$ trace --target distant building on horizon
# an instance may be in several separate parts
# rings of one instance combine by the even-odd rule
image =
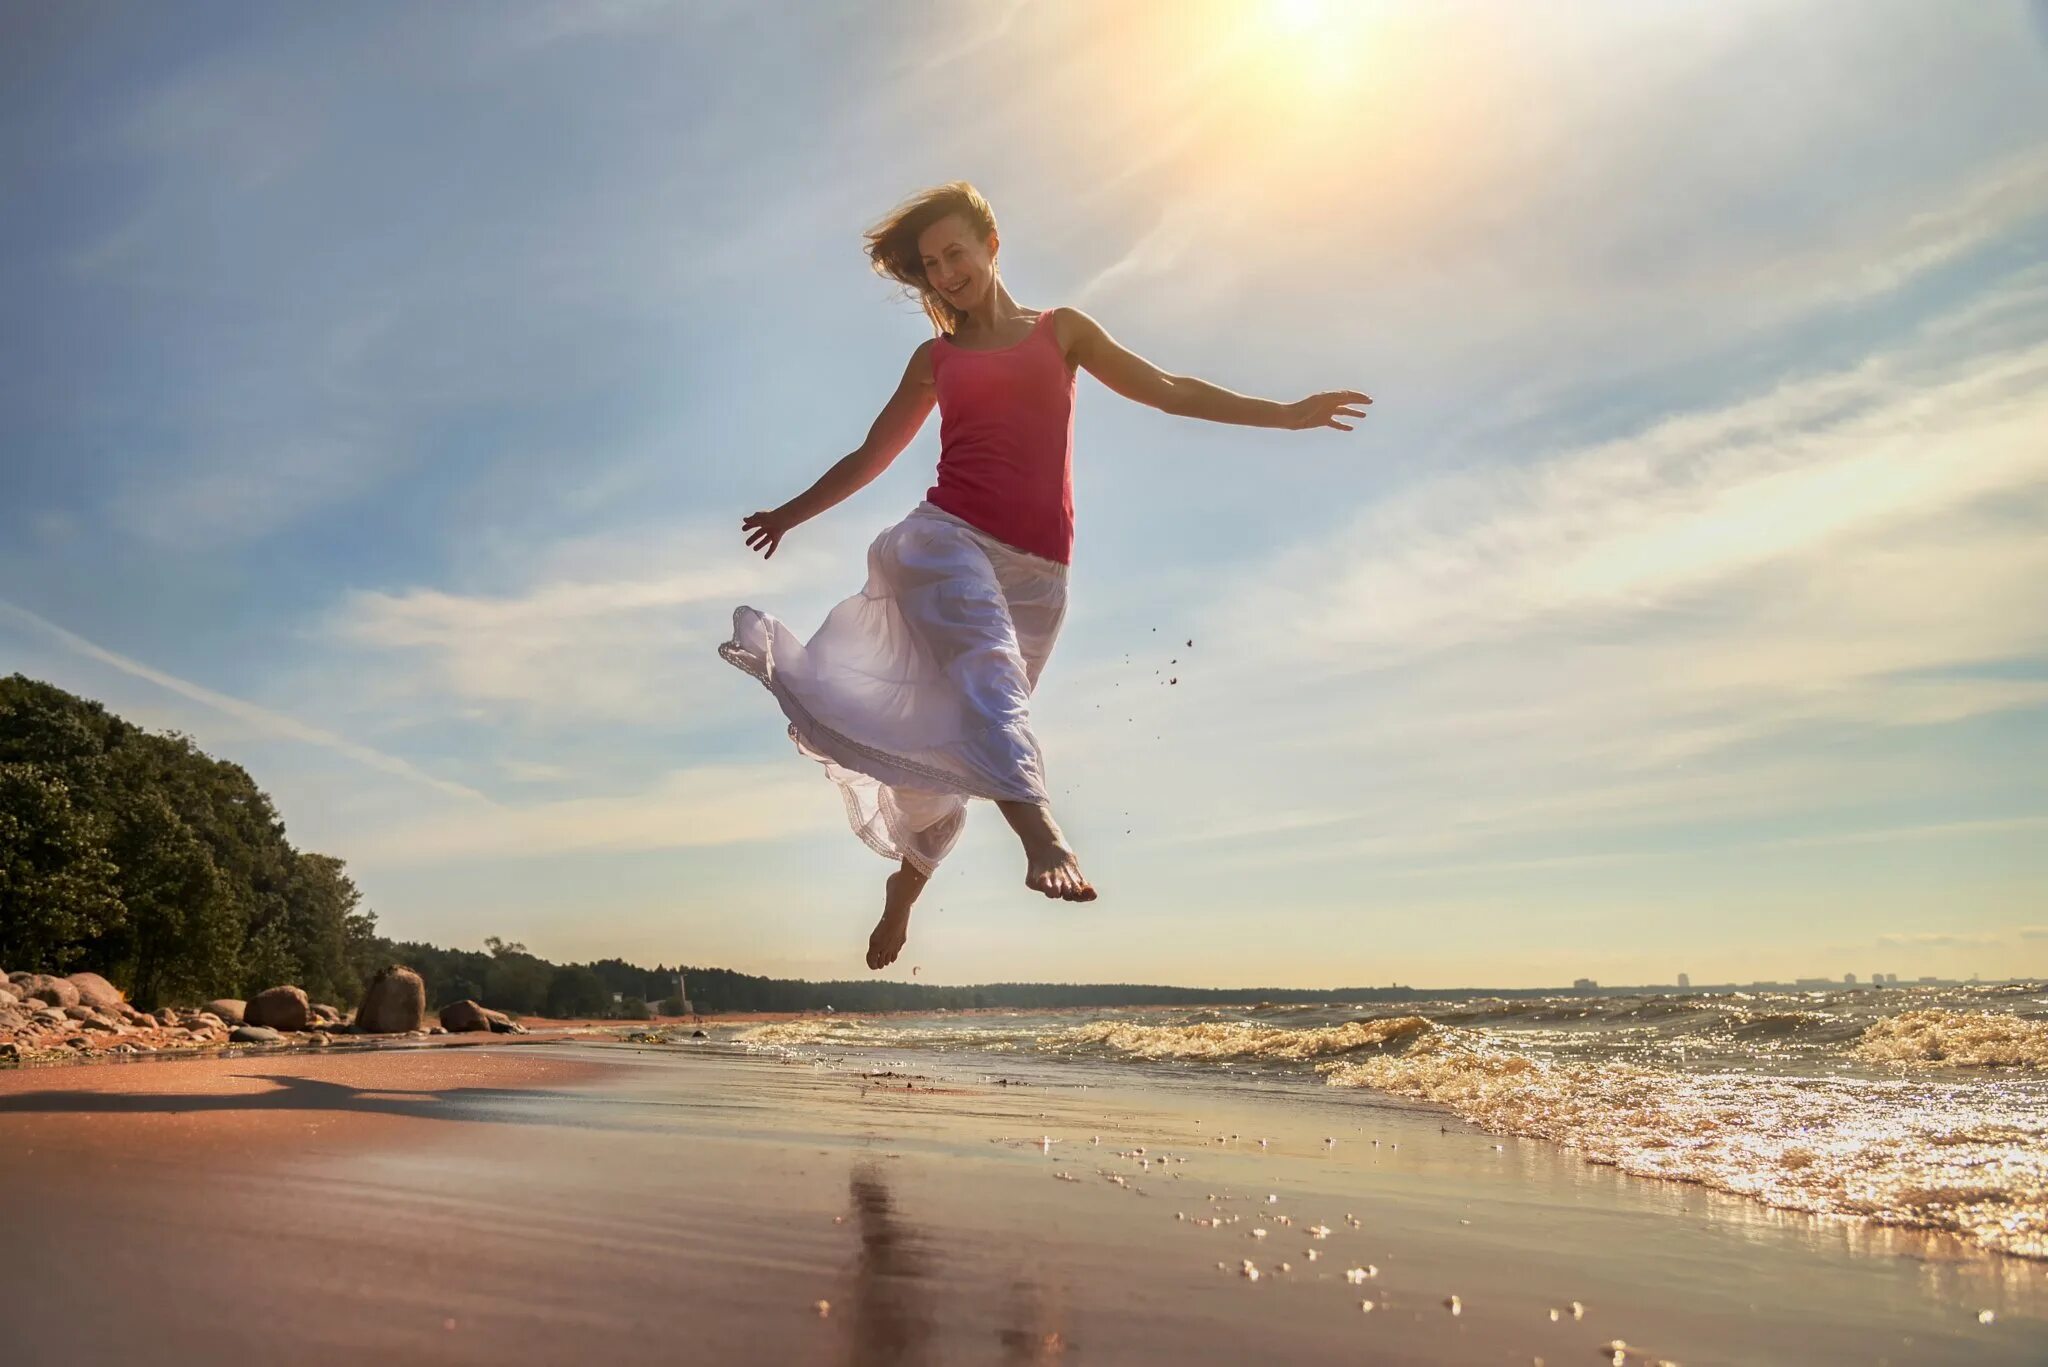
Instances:
[[[1677,985],[1679,989],[1684,990],[1690,989],[1691,985],[1688,973],[1681,972],[1677,976]]]
[[[1843,980],[1844,986],[1854,986],[1857,982],[1857,976],[1853,973],[1845,973]]]
[[[1574,980],[1573,987],[1575,991],[1588,991],[1597,990],[1598,986],[1597,982],[1589,978],[1579,978]]]

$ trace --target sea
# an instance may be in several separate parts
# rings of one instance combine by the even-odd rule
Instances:
[[[1315,1088],[1357,1104],[1433,1108],[1492,1132],[1546,1141],[1637,1176],[1695,1183],[1789,1210],[1951,1233],[1990,1251],[2048,1260],[2048,983],[1855,990],[1453,999],[1424,1002],[1120,1009],[1083,1012],[990,1011],[870,1017],[816,1016],[742,1029],[730,1037],[737,1046],[851,1068],[919,1067],[994,1080],[1088,1086],[1140,1080],[1207,1089]]]

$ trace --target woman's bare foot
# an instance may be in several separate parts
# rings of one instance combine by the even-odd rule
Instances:
[[[866,961],[871,970],[879,970],[896,961],[906,940],[911,907],[929,879],[906,862],[886,880],[885,910],[871,935]]]
[[[1092,901],[1097,894],[1081,871],[1076,854],[1067,844],[1055,822],[1048,804],[1004,800],[997,805],[1022,841],[1027,857],[1026,885],[1048,897],[1074,901]]]

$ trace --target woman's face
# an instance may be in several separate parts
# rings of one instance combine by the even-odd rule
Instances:
[[[928,285],[956,309],[969,310],[991,290],[994,278],[994,252],[1000,240],[993,234],[979,241],[970,225],[960,215],[950,215],[927,227],[918,238],[918,249]]]

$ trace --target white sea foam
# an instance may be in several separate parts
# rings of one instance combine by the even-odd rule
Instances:
[[[1322,1065],[1331,1085],[1367,1087],[1440,1104],[1489,1130],[1551,1140],[1632,1174],[1696,1182],[1791,1210],[1862,1216],[1885,1223],[1951,1231],[2003,1252],[2048,1259],[2048,1114],[2029,1097],[2005,1097],[1977,1086],[1845,1078],[1790,1078],[1726,1072],[1685,1073],[1622,1063],[1562,1063],[1531,1056],[1465,1031],[1443,1030],[1419,1037],[1401,1052]]]
[[[1388,1047],[1432,1030],[1431,1023],[1417,1015],[1298,1028],[1283,1028],[1243,1021],[1219,1021],[1174,1025],[1151,1025],[1128,1021],[1098,1021],[1055,1033],[1043,1042],[1055,1048],[1092,1044],[1114,1052],[1149,1059],[1266,1059],[1300,1061]]]
[[[1981,1010],[1986,989],[1940,988],[1878,993],[1762,993],[1719,996],[1509,999],[1416,1004],[1411,1013],[1359,1020],[1356,1007],[1258,1007],[1236,1010],[1161,1009],[1108,1012],[1083,1023],[1021,1012],[1004,1018],[810,1018],[755,1027],[735,1037],[756,1047],[929,1049],[1140,1067],[1159,1064],[1306,1075],[1440,1105],[1491,1131],[1548,1140],[1635,1175],[1691,1181],[1788,1209],[1954,1232],[1991,1249],[2048,1260],[2048,1023],[2036,1016]]]
[[[1908,1011],[1876,1021],[1866,1029],[1853,1052],[1867,1062],[1931,1066],[2048,1069],[2048,1020],[2030,1019],[2003,1012],[1963,1011],[1936,1008]]]

